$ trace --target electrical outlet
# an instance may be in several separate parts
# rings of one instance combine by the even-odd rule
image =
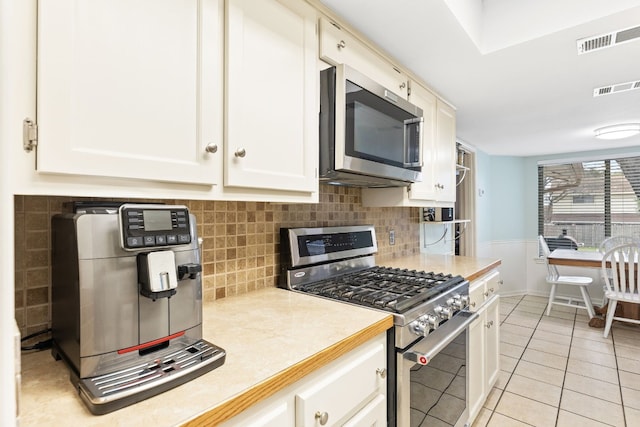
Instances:
[[[389,243],[390,245],[394,245],[395,243],[395,232],[394,230],[390,230],[389,235]]]

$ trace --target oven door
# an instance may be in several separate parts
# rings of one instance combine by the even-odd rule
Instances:
[[[454,426],[463,426],[468,422],[467,392],[468,388],[466,370],[468,359],[468,326],[478,317],[477,313],[461,311],[430,334],[405,350],[397,352],[397,426],[449,425]]]

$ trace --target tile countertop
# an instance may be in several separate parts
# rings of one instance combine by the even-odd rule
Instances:
[[[62,361],[56,362],[48,350],[22,356],[22,389],[20,407],[20,426],[73,425],[93,426],[102,425],[136,425],[145,424],[157,426],[186,425],[214,425],[239,413],[253,404],[300,379],[305,375],[352,350],[390,328],[393,322],[391,314],[335,302],[277,288],[269,288],[204,304],[203,310],[203,335],[206,340],[225,349],[227,353],[225,364],[189,382],[146,400],[105,415],[94,416],[86,408],[69,380],[69,372]]]
[[[22,389],[20,407],[20,427],[64,424],[89,426],[106,425],[128,425],[144,423],[162,426],[185,424],[189,426],[212,425],[226,420],[378,335],[392,326],[392,316],[389,314],[275,288],[269,288],[204,304],[203,310],[204,338],[226,350],[227,354],[224,365],[185,384],[138,403],[105,415],[94,416],[87,410],[69,381],[69,373],[62,361],[55,362],[49,351],[27,354],[22,356]],[[409,257],[376,259],[378,265],[456,274],[474,280],[499,265],[501,261],[494,259],[430,255],[417,255]]]
[[[450,273],[456,275],[460,275],[466,279],[472,281],[480,277],[501,264],[500,259],[444,255],[417,255],[408,257],[394,258],[376,258],[376,264],[381,266],[413,269],[421,271],[431,271],[437,273]]]

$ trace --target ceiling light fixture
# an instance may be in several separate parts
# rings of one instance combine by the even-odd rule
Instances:
[[[624,124],[620,124],[602,127],[594,130],[595,137],[602,139],[612,140],[625,138],[640,134],[640,123],[628,123]]]

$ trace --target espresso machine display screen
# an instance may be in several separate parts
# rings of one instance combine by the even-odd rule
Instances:
[[[135,250],[164,247],[170,247],[176,245],[182,245],[191,243],[190,223],[188,209],[183,206],[173,206],[169,209],[165,206],[124,204],[120,208],[119,216],[121,232],[121,247],[126,250]]]
[[[167,210],[143,210],[143,217],[145,230],[149,231],[172,230],[171,212]]]

